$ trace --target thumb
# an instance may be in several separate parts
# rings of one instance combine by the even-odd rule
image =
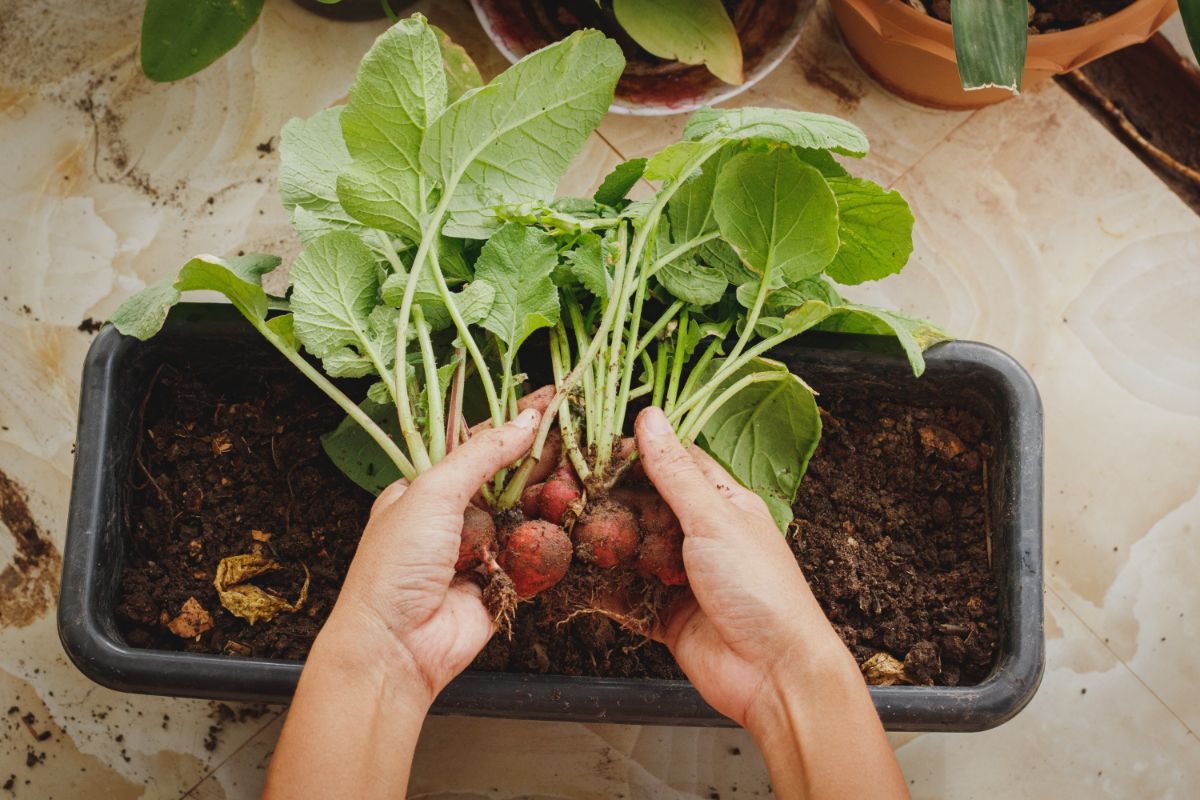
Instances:
[[[705,536],[715,529],[720,529],[729,506],[693,458],[683,447],[662,410],[656,407],[649,407],[639,414],[635,426],[637,443],[646,474],[677,517],[686,535],[693,536]]]
[[[463,445],[456,448],[433,469],[419,476],[413,483],[408,493],[411,498],[419,498],[422,503],[436,503],[442,512],[452,511],[461,515],[471,498],[483,484],[501,470],[517,461],[532,445],[541,416],[538,410],[529,407],[512,421],[498,428],[490,428],[476,433]]]

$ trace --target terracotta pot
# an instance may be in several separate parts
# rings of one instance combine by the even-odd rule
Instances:
[[[869,74],[890,90],[903,97],[926,106],[951,109],[977,108],[999,102],[1014,96],[1004,89],[963,90],[958,76],[951,25],[919,11],[900,0],[831,0],[833,12],[851,53]],[[1147,40],[1176,10],[1176,0],[1137,0],[1124,9],[1093,24],[1055,33],[1030,35],[1021,88],[1029,89],[1057,74],[1067,72],[1114,51]]]
[[[816,0],[732,0],[726,4],[742,45],[745,80],[741,85],[728,85],[710,74],[703,65],[690,65],[659,59],[643,51],[618,25],[614,15],[593,0],[471,0],[471,4],[486,34],[511,63],[583,27],[597,28],[620,43],[628,61],[610,110],[618,113],[642,115],[666,115],[686,112],[724,100],[742,92],[770,73],[792,49]]]

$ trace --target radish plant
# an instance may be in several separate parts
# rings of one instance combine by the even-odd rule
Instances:
[[[280,263],[272,256],[194,257],[173,280],[149,287],[122,306],[111,321],[124,333],[146,338],[156,332],[184,291],[204,289],[222,292],[264,337],[346,411],[347,419],[323,440],[328,455],[354,480],[372,492],[430,469],[469,436],[474,413],[497,427],[515,416],[528,383],[522,365],[549,364],[555,391],[528,457],[483,487],[494,524],[468,519],[460,567],[501,582],[497,613],[577,572],[658,586],[684,584],[677,522],[653,492],[636,489],[636,451],[623,442],[635,403],[662,407],[684,441],[698,443],[765,500],[783,530],[803,472],[821,434],[815,395],[802,379],[768,356],[772,348],[813,329],[895,337],[920,375],[923,348],[949,337],[928,322],[844,300],[837,288],[896,274],[911,254],[912,215],[900,195],[849,175],[836,156],[862,158],[868,142],[856,126],[827,115],[763,108],[698,111],[679,140],[651,157],[620,163],[591,198],[555,199],[556,185],[605,113],[624,64],[619,46],[595,31],[581,31],[525,58],[484,86],[467,57],[416,15],[385,31],[364,58],[345,105],[289,122],[282,131],[279,191],[304,248],[292,266],[289,295],[273,298],[261,287],[261,277]],[[370,378],[364,398],[347,395],[345,378]],[[545,464],[549,437],[561,437],[562,464]],[[640,181],[654,188],[644,200],[626,196]]]

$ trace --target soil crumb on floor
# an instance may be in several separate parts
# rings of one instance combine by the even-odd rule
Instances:
[[[143,433],[131,472],[130,539],[119,599],[118,621],[128,642],[137,647],[303,660],[332,606],[374,499],[345,478],[325,457],[319,438],[339,423],[342,414],[301,377],[269,372],[224,374],[168,365],[160,370],[143,410]],[[826,391],[821,397],[826,432],[799,492],[793,548],[822,606],[860,664],[883,652],[902,665],[904,681],[948,685],[977,683],[990,672],[998,637],[997,587],[987,556],[984,471],[991,447],[981,418],[963,409],[914,408]],[[510,638],[496,635],[472,665],[480,670],[589,676],[677,678],[682,674],[667,650],[602,618],[587,615],[556,625],[542,600],[520,605]],[[304,607],[252,626],[220,605],[213,582],[220,559],[256,551],[280,563],[284,569],[256,581],[263,590],[294,600],[307,567],[312,580]]]

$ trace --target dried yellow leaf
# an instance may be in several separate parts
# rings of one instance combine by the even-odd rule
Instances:
[[[884,652],[878,652],[861,665],[861,670],[868,685],[886,686],[898,684],[909,684],[914,683],[906,673],[902,662]]]
[[[281,597],[273,595],[250,583],[253,578],[282,569],[281,563],[256,553],[225,557],[218,565],[214,582],[221,603],[228,611],[252,624],[262,621],[269,621],[281,612],[297,612],[306,601],[310,580],[308,568],[303,565],[305,579],[296,601],[292,603]]]

